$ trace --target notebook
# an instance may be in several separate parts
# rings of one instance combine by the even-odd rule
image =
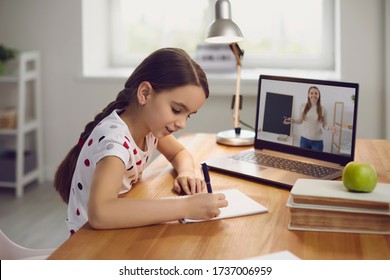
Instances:
[[[237,189],[229,189],[227,190],[216,191],[216,192],[223,193],[225,197],[228,202],[228,206],[226,207],[220,208],[221,212],[220,215],[209,220],[205,220],[185,219],[180,220],[181,223],[200,222],[214,220],[236,217],[256,214],[265,213],[269,210],[261,204],[252,199],[248,196]],[[170,198],[177,198],[179,199],[187,196],[182,196],[166,197],[163,199]]]
[[[286,187],[291,188],[298,178],[333,180],[341,176],[343,168],[347,163],[354,160],[354,156],[357,124],[358,93],[359,85],[355,83],[264,75],[260,75],[258,85],[257,107],[255,119],[256,125],[254,147],[238,153],[208,160],[206,162],[210,169],[228,174],[276,184]],[[318,106],[311,106],[303,118],[303,113],[308,102],[312,103],[309,98],[309,91],[316,91],[311,87],[316,87],[320,97],[315,104],[321,104],[321,114],[324,124],[321,128],[318,124]],[[301,144],[310,144],[305,146]]]

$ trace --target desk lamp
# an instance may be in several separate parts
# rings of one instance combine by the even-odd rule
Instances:
[[[208,27],[207,36],[205,40],[207,43],[224,44],[230,44],[230,47],[235,56],[237,68],[236,91],[234,98],[234,130],[230,130],[219,132],[217,135],[217,143],[232,146],[246,146],[253,145],[254,141],[255,133],[251,131],[241,129],[239,117],[240,101],[240,87],[241,65],[241,60],[244,52],[239,47],[238,43],[244,39],[242,33],[237,25],[231,20],[231,8],[229,0],[217,0],[215,4],[215,21]]]

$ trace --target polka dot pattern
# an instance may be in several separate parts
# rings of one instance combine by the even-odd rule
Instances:
[[[92,132],[86,141],[79,157],[80,161],[77,165],[72,183],[68,214],[68,227],[70,234],[73,234],[87,221],[88,213],[87,214],[90,187],[93,175],[97,162],[106,156],[116,156],[123,160],[126,164],[126,170],[123,176],[123,184],[121,190],[123,192],[130,190],[133,184],[137,183],[140,179],[143,171],[147,165],[152,153],[156,150],[158,140],[151,133],[145,138],[146,144],[146,151],[141,150],[135,143],[126,124],[120,118],[115,111],[99,123]]]

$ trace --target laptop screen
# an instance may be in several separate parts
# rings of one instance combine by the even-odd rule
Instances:
[[[358,84],[354,83],[285,77],[261,75],[259,79],[255,148],[261,149],[265,148],[328,161],[344,165],[354,159],[358,95]]]

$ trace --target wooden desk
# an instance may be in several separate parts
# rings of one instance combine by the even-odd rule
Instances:
[[[285,205],[290,191],[278,187],[244,180],[212,172],[210,174],[214,189],[237,188],[268,208],[270,213],[243,217],[189,224],[171,223],[131,229],[109,230],[94,230],[87,224],[65,242],[51,255],[49,259],[212,259],[242,259],[287,250],[303,259],[390,259],[390,236],[380,235],[289,231],[287,227],[289,219],[289,211]],[[125,196],[131,198],[157,198],[172,195],[171,188],[174,176],[171,165],[162,157],[158,157],[144,173],[142,182],[137,185]],[[356,160],[373,163],[376,168],[381,182],[390,183],[390,140],[357,140]],[[206,159],[224,154],[236,152],[243,149],[222,146],[215,143],[215,134],[194,134],[181,137],[182,143],[193,153],[196,160],[200,162]]]

